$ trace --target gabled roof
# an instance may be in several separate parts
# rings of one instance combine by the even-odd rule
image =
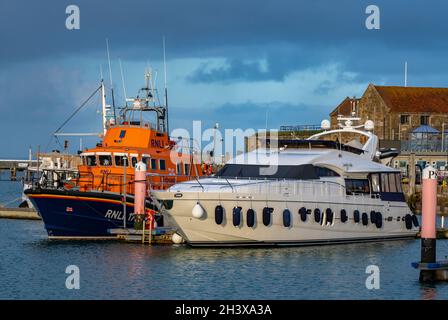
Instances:
[[[386,105],[389,107],[392,112],[400,112],[404,113],[409,112],[417,112],[448,113],[448,88],[418,87],[383,86],[372,85],[382,98]]]
[[[352,106],[351,101],[354,99],[352,98],[347,97],[330,113],[330,117],[332,115],[338,116],[336,115],[346,115],[344,116],[350,115],[350,114],[352,110]],[[355,98],[356,101],[359,101],[360,99]]]

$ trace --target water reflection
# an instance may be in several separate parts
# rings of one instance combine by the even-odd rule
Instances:
[[[154,246],[108,242],[88,242],[48,241],[41,222],[4,220],[0,222],[2,249],[0,288],[0,298],[47,299],[264,299],[448,299],[448,285],[422,286],[418,281],[418,271],[411,267],[410,262],[419,260],[421,243],[417,240],[362,244],[275,248],[205,248],[197,249],[184,246]],[[79,265],[81,273],[81,290],[76,292],[65,289],[65,267],[70,264]],[[381,290],[369,290],[365,288],[366,266],[374,264],[381,269]],[[437,246],[439,258],[448,254],[448,241],[440,241]]]

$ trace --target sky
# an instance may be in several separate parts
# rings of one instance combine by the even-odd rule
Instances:
[[[118,59],[122,61],[127,96],[135,96],[144,82],[143,71],[149,65],[157,76],[158,88],[163,90],[163,59],[162,38],[166,40],[167,75],[170,129],[183,128],[191,130],[193,120],[201,120],[203,130],[219,123],[221,129],[230,128],[277,129],[282,125],[319,124],[347,96],[361,96],[369,83],[381,85],[404,85],[404,62],[408,61],[408,86],[448,87],[448,43],[445,39],[447,28],[448,2],[433,0],[369,0],[308,1],[294,0],[145,0],[109,1],[101,0],[41,1],[0,0],[0,128],[2,135],[0,142],[0,158],[27,158],[29,147],[49,150],[58,148],[52,134],[99,85],[101,67],[108,87],[110,83],[106,50],[106,37],[109,41],[113,79],[117,103],[122,105],[124,96]],[[65,132],[100,132],[100,96],[95,96],[78,115],[64,128]],[[380,29],[368,30],[365,25],[367,6],[374,4],[380,9]],[[80,12],[80,30],[66,29],[67,5],[78,5]],[[99,138],[83,138],[82,147],[94,146]],[[79,138],[69,139],[72,152],[80,148]]]

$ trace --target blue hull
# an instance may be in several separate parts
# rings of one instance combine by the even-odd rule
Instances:
[[[84,192],[65,190],[51,190],[37,189],[35,190],[28,190],[25,192],[30,199],[42,218],[49,237],[82,238],[90,237],[94,238],[103,237],[113,237],[108,230],[118,228],[123,228],[124,224],[124,219],[122,197],[120,194],[115,194],[96,192]],[[134,228],[134,217],[133,196],[128,196],[126,201],[128,204],[126,208],[126,228]],[[147,208],[153,209],[152,205],[147,201]]]

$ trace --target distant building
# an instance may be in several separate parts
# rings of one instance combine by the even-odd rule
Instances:
[[[330,114],[330,121],[333,128],[337,126],[337,115],[349,116],[352,112],[361,118],[361,122],[368,120],[373,120],[375,124],[374,133],[380,138],[380,148],[394,147],[401,150],[400,156],[395,159],[393,166],[401,168],[406,174],[408,166],[408,158],[410,153],[414,153],[416,163],[423,167],[429,163],[441,169],[445,170],[447,166],[448,141],[447,137],[448,127],[448,88],[415,87],[381,86],[370,84],[360,98],[345,98]]]

